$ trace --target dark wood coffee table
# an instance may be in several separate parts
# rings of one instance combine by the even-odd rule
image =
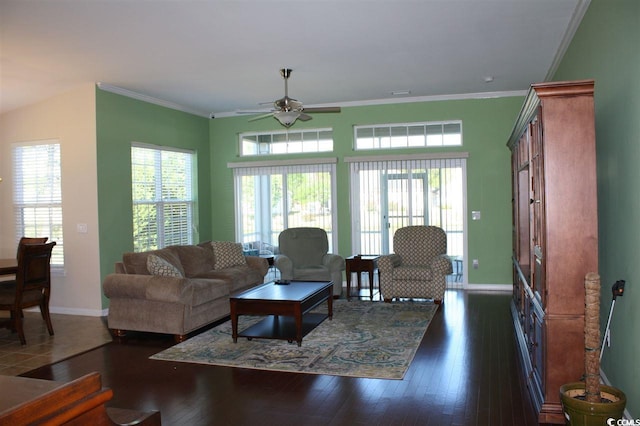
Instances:
[[[319,324],[327,318],[332,319],[333,291],[333,283],[329,281],[316,282],[310,281],[292,281],[286,285],[279,285],[274,282],[270,282],[249,290],[231,295],[230,300],[230,309],[232,325],[232,336],[235,344],[238,337],[259,338],[283,339],[291,342],[295,340],[300,347],[304,336]],[[267,317],[256,324],[238,333],[238,315],[263,315]],[[326,301],[328,305],[328,313],[310,313],[311,310]]]

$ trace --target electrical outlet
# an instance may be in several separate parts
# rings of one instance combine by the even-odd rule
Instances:
[[[479,267],[479,260],[477,259],[473,259],[472,263],[473,269],[478,269]]]

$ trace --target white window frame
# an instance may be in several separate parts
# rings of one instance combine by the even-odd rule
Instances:
[[[462,120],[449,120],[447,121],[434,121],[403,123],[393,123],[374,125],[362,125],[354,126],[354,151],[370,150],[403,149],[418,148],[428,148],[463,145]],[[447,133],[444,129],[456,127],[460,127],[458,132]],[[371,136],[358,136],[366,132],[371,132]]]
[[[320,128],[316,129],[289,130],[266,132],[247,132],[239,134],[239,151],[241,157],[264,156],[291,154],[332,152],[334,144],[332,128]],[[257,149],[253,150],[249,149],[250,145],[255,145]]]
[[[264,197],[264,188],[259,190],[262,200],[256,200],[257,207],[256,222],[270,222],[263,226],[258,224],[258,228],[250,238],[242,226],[243,220],[242,213],[250,208],[256,210],[256,206],[244,206],[242,202],[242,190],[241,179],[246,176],[267,177],[275,175],[283,176],[294,173],[319,172],[328,172],[330,176],[330,182],[331,200],[329,209],[331,229],[325,229],[329,236],[330,251],[338,253],[337,207],[336,158],[315,158],[313,159],[281,160],[254,162],[228,163],[228,167],[233,169],[234,177],[236,240],[246,244],[260,242],[275,246],[278,244],[277,235],[280,231],[272,229],[271,215],[273,214],[271,204],[272,200]],[[288,222],[286,217],[283,213],[283,229],[294,226],[303,226],[294,224]],[[283,193],[282,205],[289,205],[287,199]],[[268,185],[265,179],[261,179],[259,185]]]
[[[196,168],[197,160],[195,151],[170,147],[133,142],[131,146],[132,215],[134,234],[132,235],[134,246],[134,251],[144,251],[162,248],[169,245],[182,244],[193,244],[197,227],[196,200]],[[154,212],[156,221],[148,222],[155,226],[156,238],[155,244],[150,243],[149,239],[136,241],[136,228],[144,225],[136,223],[136,208],[146,206]],[[185,180],[177,182],[166,182],[163,178],[163,156],[168,153],[184,154],[189,161],[184,170],[179,170],[180,175]],[[136,150],[146,150],[153,155],[153,161],[147,166],[153,166],[154,176],[150,181],[136,176],[138,165],[143,166],[135,161]],[[165,212],[172,208],[177,209],[175,215],[180,220],[170,222],[170,229],[167,229]],[[137,197],[136,185],[145,185],[153,186],[152,190],[146,192],[150,197]],[[178,238],[168,238],[170,230],[178,231]],[[184,187],[184,197],[171,196],[180,191],[180,187]],[[176,187],[171,191],[171,185]],[[143,161],[140,157],[138,161]]]
[[[392,234],[398,223],[392,224],[392,218],[364,212],[362,210],[373,204],[379,206],[379,211],[384,213],[384,205],[388,204],[384,199],[384,188],[381,182],[376,181],[370,182],[360,180],[360,172],[365,171],[382,171],[390,169],[404,169],[409,177],[414,169],[430,168],[435,169],[452,166],[460,169],[460,197],[454,215],[442,215],[443,211],[439,208],[435,217],[432,212],[418,208],[414,210],[408,209],[408,214],[402,226],[418,224],[431,224],[442,227],[448,235],[448,254],[460,260],[468,259],[467,188],[466,160],[469,154],[465,152],[452,152],[448,153],[427,153],[415,155],[398,155],[345,157],[344,161],[350,165],[350,209],[352,220],[352,249],[354,253],[373,254],[381,254],[374,248],[362,247],[363,229],[372,229],[381,236],[380,246],[384,246],[387,231],[389,248],[392,252]],[[468,262],[461,262],[455,268],[462,266],[463,270],[453,269],[459,276],[456,280],[448,282],[448,287],[466,286],[467,280]],[[426,198],[414,197],[410,194],[412,186],[407,186],[408,197],[403,200],[408,203],[419,202],[429,203]],[[445,196],[444,201],[445,205],[451,205],[451,200],[447,200],[449,188],[438,186],[438,197]],[[416,221],[410,216],[412,211],[423,212],[422,216],[416,216]],[[370,202],[377,197],[378,201]]]
[[[24,236],[29,237],[47,237],[49,242],[56,241],[53,251],[50,263],[53,274],[64,274],[63,214],[62,205],[61,160],[61,145],[57,139],[12,143],[14,178],[14,211],[15,215],[16,243]]]

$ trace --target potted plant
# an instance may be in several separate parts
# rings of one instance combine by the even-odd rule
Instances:
[[[600,383],[600,276],[595,273],[588,273],[585,278],[585,381],[566,384],[560,387],[560,395],[567,424],[574,425],[606,425],[607,419],[621,419],[626,405],[626,395],[620,390]]]

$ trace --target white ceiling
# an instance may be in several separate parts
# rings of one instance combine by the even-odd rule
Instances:
[[[310,106],[403,101],[403,96],[392,96],[391,91],[410,91],[409,98],[474,94],[525,90],[531,82],[544,81],[567,46],[590,0],[175,0],[0,0],[0,113],[26,105],[90,82],[99,82],[174,104],[197,114],[223,116],[236,110],[266,108],[262,103],[283,97],[283,84],[278,69],[285,67],[293,68],[288,94]]]

